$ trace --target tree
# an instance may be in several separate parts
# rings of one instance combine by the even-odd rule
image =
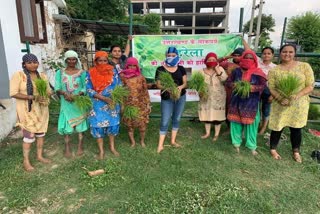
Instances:
[[[160,34],[160,28],[161,18],[159,14],[155,14],[151,13],[144,16],[144,24],[148,26],[148,33],[153,34]]]
[[[320,49],[320,13],[307,12],[306,13],[301,15],[295,16],[289,19],[286,37],[290,39],[295,39],[300,46],[301,44],[301,46],[305,52],[313,52],[316,50]]]
[[[275,21],[271,14],[267,15],[266,14],[262,14],[261,21],[260,33],[260,37],[258,45],[260,49],[264,47],[269,46],[272,44],[272,40],[270,38],[270,32],[274,32],[275,22]],[[250,21],[249,21],[244,25],[243,29],[244,33],[249,33]],[[253,31],[256,31],[258,18],[257,15],[254,19],[253,24]]]
[[[107,0],[109,1],[101,0],[66,0],[67,6],[67,13],[72,17],[82,19],[98,20],[107,21],[118,21],[118,22],[123,20],[126,14],[128,8],[129,0]]]

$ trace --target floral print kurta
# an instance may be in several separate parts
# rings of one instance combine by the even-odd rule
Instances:
[[[89,72],[87,72],[86,80],[87,92],[89,96],[90,96],[92,100],[93,106],[92,110],[90,111],[88,119],[90,124],[90,127],[98,128],[109,127],[119,125],[120,121],[120,105],[116,104],[114,108],[110,108],[109,104],[105,102],[93,97],[97,92],[93,89],[93,86],[91,81]],[[112,83],[101,92],[101,95],[107,97],[111,97],[111,93],[114,88],[118,85],[122,85],[120,78],[116,69],[113,70],[114,74],[112,82]]]
[[[276,101],[273,101],[271,105],[271,111],[270,116],[269,127],[271,130],[278,131],[282,130],[285,127],[301,128],[305,126],[307,122],[308,114],[310,99],[308,95],[304,95],[297,100],[291,102],[291,106],[283,106]],[[301,80],[302,84],[299,89],[299,91],[305,87],[310,86],[314,84],[314,75],[311,66],[307,63],[302,62],[298,62],[296,66],[290,70],[283,70],[281,66],[279,65],[269,71],[268,79],[269,83],[269,88],[273,90],[277,90],[275,88],[276,80],[284,75],[290,74],[294,74]]]
[[[131,119],[123,118],[122,120],[126,126],[130,129],[137,127],[144,129],[146,128],[146,124],[149,122],[150,106],[150,99],[145,78],[141,75],[138,76],[129,78],[127,78],[123,77],[122,80],[123,84],[130,90],[130,94],[129,96],[124,104],[125,106],[129,106],[128,105],[137,107],[139,110],[139,116],[138,118],[133,120]]]

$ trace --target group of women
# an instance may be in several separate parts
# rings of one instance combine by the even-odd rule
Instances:
[[[209,138],[213,123],[215,132],[213,141],[217,141],[220,134],[221,123],[228,120],[232,143],[238,153],[244,135],[246,142],[246,147],[250,149],[253,155],[257,155],[257,136],[260,120],[260,105],[262,101],[262,114],[264,119],[262,123],[260,133],[265,131],[270,113],[269,127],[272,131],[270,139],[270,152],[273,158],[281,159],[276,150],[283,128],[290,126],[293,157],[298,163],[302,161],[299,151],[302,139],[301,134],[301,127],[306,126],[309,102],[308,94],[312,91],[314,82],[313,71],[307,63],[295,61],[295,47],[291,45],[284,45],[280,50],[281,63],[277,66],[272,64],[273,48],[264,48],[261,59],[245,45],[245,49],[236,49],[231,56],[218,59],[215,53],[208,53],[204,60],[206,67],[199,71],[203,76],[208,87],[208,99],[200,99],[198,107],[199,119],[204,123],[205,133],[201,138]],[[64,54],[64,68],[57,71],[55,78],[55,90],[61,101],[58,129],[59,134],[64,135],[65,145],[65,157],[71,157],[70,135],[74,132],[78,133],[78,148],[77,155],[83,155],[83,133],[89,129],[92,136],[96,138],[99,150],[98,159],[103,159],[105,154],[104,145],[104,138],[109,137],[110,150],[115,156],[120,155],[115,147],[115,136],[118,135],[123,107],[113,101],[111,95],[116,86],[124,85],[128,88],[130,93],[123,105],[130,105],[139,108],[139,115],[136,119],[123,118],[122,122],[127,126],[131,146],[135,147],[134,128],[138,129],[140,133],[140,145],[145,148],[145,135],[150,113],[150,102],[146,80],[141,74],[138,60],[132,57],[122,56],[120,46],[113,46],[110,51],[113,57],[110,61],[107,52],[101,51],[96,52],[94,60],[94,66],[87,71],[82,70],[77,53],[71,50]],[[39,63],[37,57],[32,54],[26,54],[22,59],[22,65],[23,71],[19,71],[14,74],[10,83],[10,95],[17,100],[18,125],[23,130],[23,163],[25,170],[30,171],[34,169],[30,162],[29,157],[32,142],[37,141],[37,158],[40,162],[47,163],[51,161],[42,157],[44,137],[48,127],[49,113],[48,108],[51,91],[48,84],[47,96],[40,96],[35,85],[35,79],[47,79],[45,75],[37,71]],[[163,65],[157,68],[155,77],[157,88],[161,89],[161,117],[159,138],[157,152],[162,152],[170,121],[172,126],[170,142],[172,147],[182,147],[176,140],[180,121],[184,108],[186,100],[187,76],[184,67],[179,65],[180,59],[178,50],[174,47],[168,47]],[[297,93],[290,100],[281,96],[275,88],[276,79],[282,75],[292,73],[296,74],[303,84]],[[179,99],[172,99],[170,92],[161,85],[161,73],[169,73],[175,83],[180,94]],[[89,113],[79,108],[74,101],[76,96],[88,95],[91,99],[93,105]],[[233,91],[238,81],[247,81],[250,85],[250,92],[248,97],[243,97]],[[233,63],[224,60],[233,57]]]

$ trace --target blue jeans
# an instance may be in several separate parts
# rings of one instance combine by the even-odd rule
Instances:
[[[184,108],[186,100],[186,95],[182,95],[177,101],[175,101],[171,99],[165,100],[161,100],[161,118],[160,131],[160,135],[166,135],[168,129],[170,117],[172,120],[172,130],[177,131],[179,128],[179,124]]]

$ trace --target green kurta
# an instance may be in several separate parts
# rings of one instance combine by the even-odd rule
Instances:
[[[88,129],[87,118],[87,114],[85,111],[81,111],[75,104],[74,102],[69,102],[65,100],[64,96],[61,95],[60,98],[61,103],[60,108],[60,113],[58,123],[58,132],[62,135],[67,134],[71,134],[75,131],[79,132],[83,132]],[[80,71],[73,75],[68,75],[63,71],[57,70],[55,78],[55,91],[61,90],[74,95],[78,95],[81,92],[86,93],[86,85],[85,81],[86,73],[85,71]]]

